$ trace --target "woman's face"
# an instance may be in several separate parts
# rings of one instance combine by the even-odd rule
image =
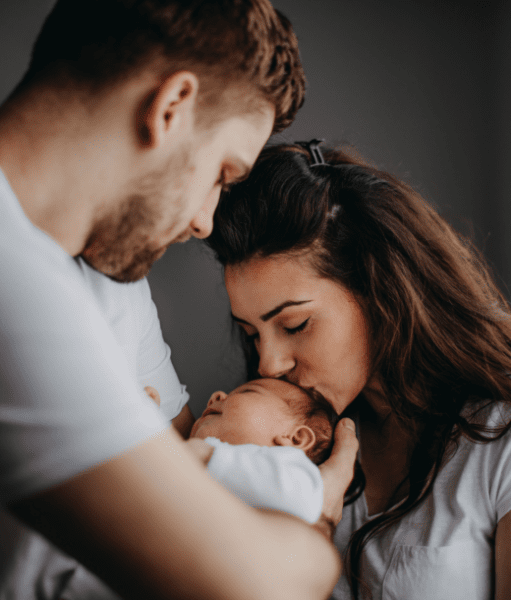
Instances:
[[[352,294],[334,281],[320,277],[310,265],[306,257],[280,257],[256,258],[240,265],[226,267],[225,279],[233,316],[249,336],[253,337],[260,358],[259,369],[261,377],[284,378],[305,388],[314,388],[328,399],[338,413],[342,412],[368,384],[370,369],[370,358],[368,328],[362,309]]]

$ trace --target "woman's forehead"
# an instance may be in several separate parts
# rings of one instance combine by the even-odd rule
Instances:
[[[264,258],[257,257],[236,265],[228,265],[225,269],[225,281],[227,289],[247,286],[264,287],[269,291],[279,289],[291,288],[308,283],[312,283],[319,278],[306,256],[286,256],[278,255]]]
[[[230,299],[232,315],[238,321],[258,319],[267,320],[264,316],[275,312],[277,308],[287,305],[304,305],[314,302],[329,302],[333,297],[351,295],[337,282],[319,275],[307,257],[302,254],[301,256],[279,256],[264,258],[255,258],[240,264],[225,267],[225,284]]]

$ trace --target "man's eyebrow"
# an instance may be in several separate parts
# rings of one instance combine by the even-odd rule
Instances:
[[[266,313],[259,318],[264,322],[266,322],[280,313],[281,311],[290,306],[297,306],[305,304],[311,302],[311,300],[306,300],[302,301],[287,301],[279,305],[273,309]],[[239,323],[251,326],[251,324],[244,320],[236,316],[231,312],[232,319]]]

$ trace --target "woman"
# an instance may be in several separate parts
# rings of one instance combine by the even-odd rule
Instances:
[[[215,217],[214,234],[207,240],[223,265],[234,320],[241,325],[249,376],[278,377],[321,392],[339,413],[355,418],[360,444],[359,463],[334,540],[345,556],[345,570],[332,595],[336,599],[361,598],[408,600],[503,600],[511,597],[511,325],[509,307],[492,282],[480,256],[417,193],[392,176],[334,149],[321,154],[316,141],[306,144],[276,146],[265,149],[248,179],[224,194]]]

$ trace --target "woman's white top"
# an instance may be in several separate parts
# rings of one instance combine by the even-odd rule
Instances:
[[[385,534],[372,539],[365,548],[362,559],[362,578],[371,591],[373,600],[492,600],[494,592],[494,547],[496,526],[500,519],[511,510],[511,434],[507,433],[501,440],[485,444],[473,443],[462,437],[456,454],[440,471],[431,494],[424,502]],[[336,546],[343,552],[351,535],[370,519],[363,494],[355,503],[344,508],[342,520],[337,529],[335,537]],[[511,419],[511,411],[501,403],[495,403],[488,411],[488,425],[499,425]],[[331,597],[337,600],[347,600],[352,598],[346,579],[342,574]],[[361,590],[359,598],[371,598]]]

